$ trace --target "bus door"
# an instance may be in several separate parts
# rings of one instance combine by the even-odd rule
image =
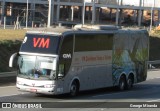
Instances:
[[[68,85],[70,82],[71,78],[72,78],[70,69],[72,60],[73,50],[73,34],[67,34],[69,35],[64,35],[63,39],[61,43],[60,53],[59,62],[59,68],[58,77],[59,81],[61,81],[63,85],[63,88],[67,88],[62,90],[67,90],[69,85]]]

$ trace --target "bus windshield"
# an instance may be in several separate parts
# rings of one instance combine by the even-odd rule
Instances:
[[[18,59],[18,76],[24,78],[36,80],[52,80],[56,78],[56,59],[52,57],[48,57],[34,56],[24,55],[20,55]]]

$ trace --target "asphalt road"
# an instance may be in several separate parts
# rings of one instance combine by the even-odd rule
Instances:
[[[11,103],[20,104],[27,105],[31,103],[31,102],[35,102],[37,103],[37,107],[47,107],[49,108],[35,109],[30,109],[29,110],[38,111],[45,111],[43,110],[52,111],[73,111],[77,110],[82,111],[138,111],[136,110],[145,111],[159,111],[160,109],[160,70],[151,70],[153,71],[148,71],[148,77],[146,81],[138,84],[135,84],[132,90],[126,91],[121,92],[116,90],[113,88],[108,88],[96,90],[82,92],[76,97],[72,98],[67,95],[55,96],[38,95],[30,93],[22,92],[20,92],[16,89],[15,85],[9,86],[1,86],[0,89],[0,102],[7,103]],[[17,110],[15,111],[19,110],[21,111],[22,109],[7,109],[0,109],[1,110],[8,111],[13,110],[11,111]],[[139,108],[145,104],[149,107],[141,108]],[[149,106],[153,106],[150,109]],[[28,110],[29,109],[23,109],[24,110]],[[47,102],[48,103],[43,103],[43,102]],[[159,108],[154,108],[155,107],[159,107]]]

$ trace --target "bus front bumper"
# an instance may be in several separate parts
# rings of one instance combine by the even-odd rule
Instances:
[[[46,88],[34,87],[21,85],[17,84],[16,87],[17,87],[19,91],[31,92],[32,93],[37,93],[51,95],[55,95],[58,93],[55,91],[55,87],[50,88]]]

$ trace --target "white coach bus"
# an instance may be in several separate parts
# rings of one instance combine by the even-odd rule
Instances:
[[[102,88],[107,87],[117,86],[120,90],[131,89],[134,83],[145,81],[147,76],[147,66],[149,46],[149,38],[147,30],[137,29],[122,29],[115,26],[107,26],[81,27],[75,26],[78,27],[73,29],[59,28],[47,29],[44,31],[31,31],[26,33],[24,40],[20,48],[19,52],[14,54],[10,57],[9,66],[11,67],[15,66],[13,61],[18,61],[16,65],[17,69],[17,80],[16,85],[19,90],[37,93],[46,94],[52,94],[54,95],[66,93],[70,93],[71,96],[75,96],[80,91]]]

